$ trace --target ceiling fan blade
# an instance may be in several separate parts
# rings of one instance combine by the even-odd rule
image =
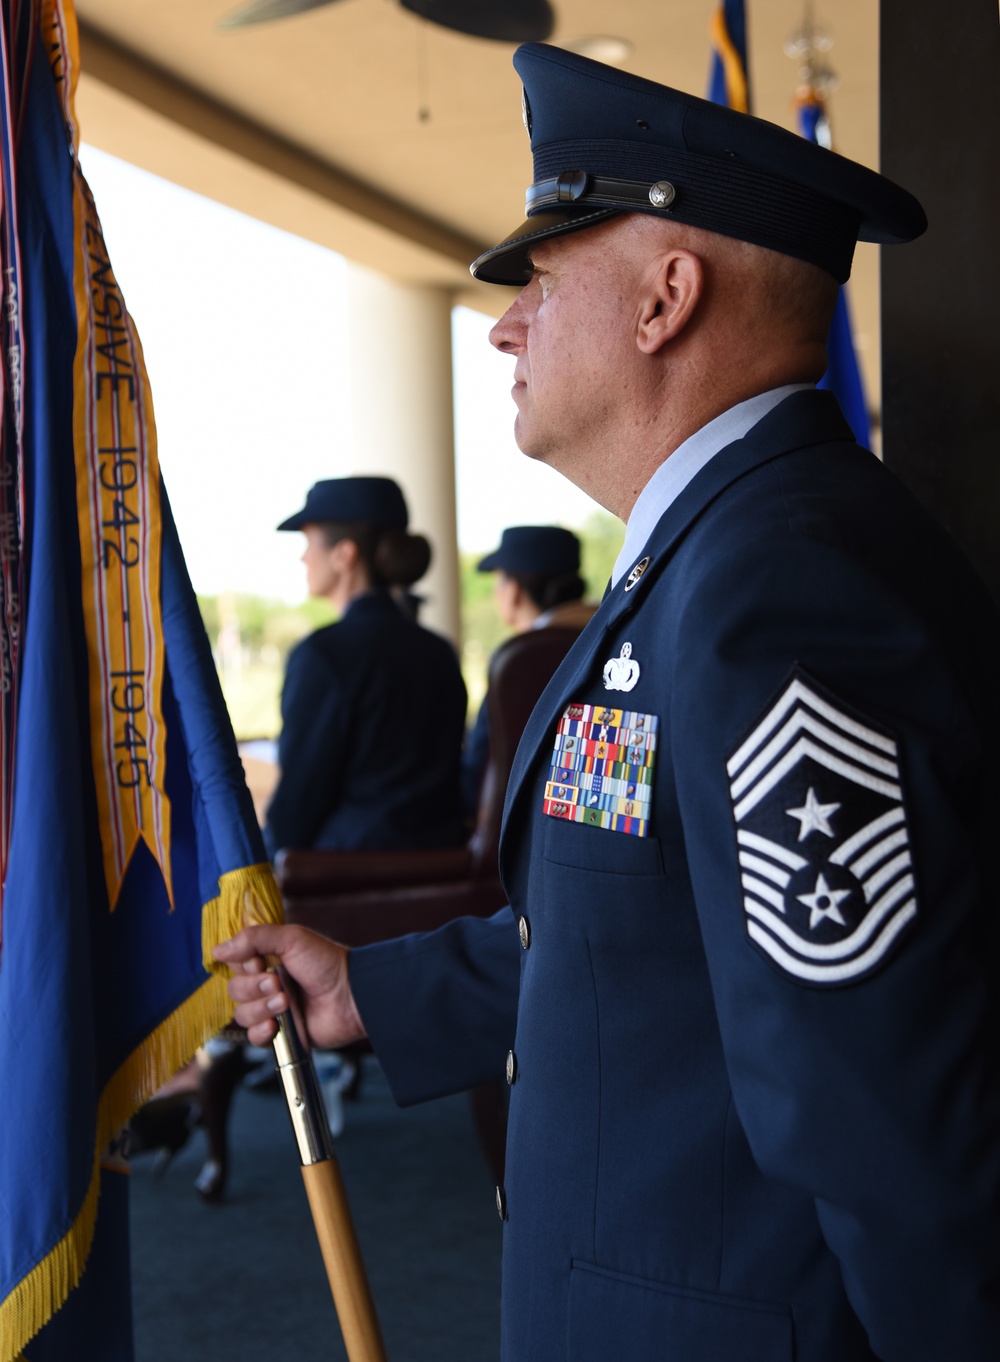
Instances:
[[[402,6],[432,22],[474,36],[512,43],[544,40],[551,35],[556,19],[548,0],[400,0]]]
[[[267,22],[305,12],[335,2],[335,0],[249,0],[249,2],[220,21],[218,27],[226,29],[237,28],[253,24]]]

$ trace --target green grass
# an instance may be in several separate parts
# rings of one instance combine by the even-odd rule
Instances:
[[[280,729],[280,696],[283,674],[283,660],[247,662],[240,667],[239,675],[229,674],[223,677],[223,691],[233,728],[238,739],[276,737]]]

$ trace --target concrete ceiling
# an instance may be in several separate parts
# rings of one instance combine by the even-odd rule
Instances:
[[[496,313],[505,291],[472,284],[466,266],[479,249],[500,239],[519,221],[531,170],[510,46],[466,37],[425,22],[390,0],[343,0],[280,22],[227,31],[217,27],[236,0],[78,0],[83,70],[78,106],[84,140],[156,173],[333,249],[401,280],[442,285],[455,291],[456,300]],[[708,25],[716,0],[554,0],[559,20],[552,41],[566,46],[593,35],[613,34],[632,45],[625,69],[701,94],[705,89],[709,56]],[[814,18],[835,40],[827,59],[840,78],[830,106],[837,149],[871,166],[877,165],[877,5],[870,0],[828,0]],[[784,54],[783,43],[802,23],[805,0],[748,0],[750,60],[755,113],[793,128],[796,62]],[[877,252],[861,247],[853,284],[856,327],[870,388],[876,383]]]

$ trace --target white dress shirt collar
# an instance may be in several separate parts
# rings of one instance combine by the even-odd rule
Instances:
[[[624,544],[612,571],[612,586],[616,584],[636,560],[663,514],[693,477],[723,448],[746,435],[750,429],[790,394],[813,386],[809,384],[788,384],[753,397],[737,404],[710,421],[677,447],[662,463],[639,494],[627,523]]]

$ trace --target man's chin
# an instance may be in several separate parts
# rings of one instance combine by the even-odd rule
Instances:
[[[561,439],[554,433],[547,435],[544,428],[540,429],[537,424],[533,427],[526,414],[519,410],[515,417],[513,429],[515,443],[522,454],[531,460],[549,467],[575,485],[580,485],[571,471],[574,467],[574,441]]]
[[[534,461],[545,463],[551,462],[547,457],[547,449],[537,436],[533,436],[528,423],[524,421],[519,413],[515,418],[513,431],[515,443],[522,454]]]

